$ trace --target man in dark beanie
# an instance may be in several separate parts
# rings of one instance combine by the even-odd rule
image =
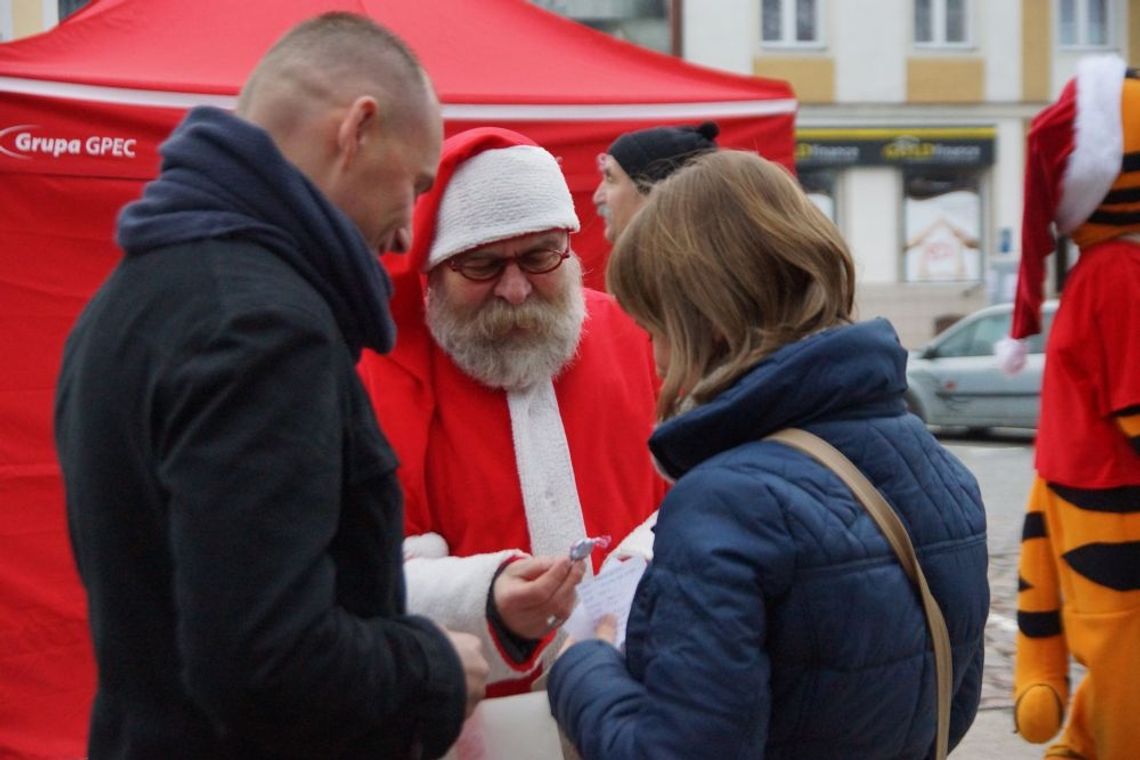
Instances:
[[[636,211],[640,209],[653,185],[662,180],[696,156],[717,149],[715,139],[719,132],[718,126],[711,121],[695,126],[667,127],[654,127],[626,133],[614,140],[607,152],[597,157],[602,179],[593,196],[593,201],[605,224],[605,238],[612,243],[616,240]]]

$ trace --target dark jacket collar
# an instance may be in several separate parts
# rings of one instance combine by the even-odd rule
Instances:
[[[160,148],[163,159],[159,177],[147,185],[141,198],[125,207],[119,217],[118,242],[127,255],[141,255],[156,248],[206,239],[237,239],[260,244],[295,268],[326,299],[354,356],[359,356],[362,345],[385,353],[392,348],[396,336],[388,305],[392,289],[390,280],[355,224],[326,198],[322,192],[282,155],[268,134],[258,126],[214,107],[195,107]]]
[[[664,472],[675,479],[713,455],[787,427],[809,425],[823,420],[862,418],[903,413],[906,384],[905,370],[907,355],[888,321],[877,319],[862,323],[829,329],[778,349],[713,400],[661,424],[650,438],[650,448]]]

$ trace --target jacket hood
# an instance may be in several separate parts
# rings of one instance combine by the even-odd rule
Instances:
[[[729,388],[709,402],[660,424],[650,439],[650,448],[666,475],[676,479],[706,459],[747,442],[757,440],[786,427],[800,427],[827,420],[865,418],[905,413],[906,367],[907,355],[890,323],[880,318],[857,324],[828,329],[785,346],[764,359]]]

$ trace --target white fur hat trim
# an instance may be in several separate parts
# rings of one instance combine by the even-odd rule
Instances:
[[[494,242],[552,229],[578,230],[580,226],[566,182],[556,158],[542,147],[519,145],[506,148],[488,150],[472,157],[457,168],[443,194],[436,221],[435,233],[425,267],[427,272],[451,256]]]
[[[1123,59],[1113,55],[1086,57],[1078,63],[1076,82],[1076,111],[1074,127],[1074,148],[1068,159],[1061,184],[1061,196],[1055,216],[1060,233],[1067,234],[1086,220],[1100,204],[1120,173],[1123,150],[1123,138],[1121,114],[1121,90],[1127,66]]]

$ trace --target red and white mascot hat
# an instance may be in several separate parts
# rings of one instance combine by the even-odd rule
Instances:
[[[1140,229],[1139,203],[1132,199],[1140,186],[1140,166],[1129,168],[1126,158],[1140,148],[1140,83],[1121,58],[1113,55],[1086,57],[1078,63],[1076,76],[1066,84],[1057,101],[1034,117],[1027,139],[1020,268],[1011,329],[1012,339],[1022,339],[1040,332],[1040,311],[1043,300],[1046,259],[1055,249],[1054,227],[1059,234],[1068,235],[1081,248]],[[1019,340],[998,344],[999,362],[1007,372],[1017,372],[1024,363],[1025,345]]]

